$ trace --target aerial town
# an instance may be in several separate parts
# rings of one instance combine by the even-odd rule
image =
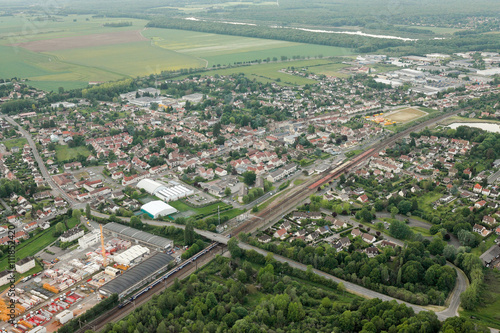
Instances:
[[[225,245],[237,238],[251,249],[273,253],[330,275],[369,291],[420,306],[443,306],[448,300],[461,298],[453,290],[472,269],[470,256],[474,255],[483,269],[500,270],[500,137],[496,133],[460,123],[491,124],[500,117],[498,52],[469,53],[395,57],[368,54],[344,60],[343,77],[313,74],[308,67],[292,68],[283,63],[282,73],[316,80],[315,85],[293,86],[253,81],[243,75],[193,74],[181,79],[144,78],[130,83],[111,99],[97,97],[104,94],[97,85],[78,97],[62,91],[57,96],[28,87],[24,80],[7,80],[2,85],[0,128],[0,206],[4,221],[0,235],[1,328],[6,332],[55,332],[65,324],[110,300],[119,303],[110,317],[129,306],[172,280],[172,276],[185,277],[224,251]],[[37,101],[32,107],[16,113],[17,101],[25,99]],[[17,258],[13,263],[8,254],[14,243]],[[480,292],[472,279],[469,294]],[[473,65],[480,61],[485,69]],[[6,296],[13,289],[14,298]]]

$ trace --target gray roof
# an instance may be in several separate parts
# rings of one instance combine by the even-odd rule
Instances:
[[[123,273],[100,288],[100,290],[110,294],[116,293],[120,295],[122,293],[153,274],[167,266],[173,259],[173,257],[164,253],[157,253],[143,262],[131,268]]]
[[[161,248],[166,249],[169,245],[172,246],[172,241],[166,238],[161,237],[126,226],[113,222],[106,224],[102,227],[109,231],[115,232],[122,235],[147,243],[157,246]]]
[[[500,246],[495,244],[493,246],[480,256],[480,259],[483,260],[484,263],[488,264],[496,258],[500,256]]]

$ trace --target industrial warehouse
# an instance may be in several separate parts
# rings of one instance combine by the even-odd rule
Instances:
[[[173,247],[173,241],[165,238],[161,237],[145,232],[126,226],[113,222],[107,224],[103,226],[104,232],[110,234],[115,237],[132,241],[137,244],[141,244],[155,249],[159,251],[163,252]]]
[[[174,258],[168,254],[162,253],[156,253],[156,254],[147,259],[143,262],[131,268],[113,280],[101,287],[98,292],[105,296],[109,296],[114,293],[118,294],[120,298],[135,290],[147,282],[152,281],[155,276],[167,270],[168,265]]]
[[[194,194],[194,191],[176,182],[172,181],[170,183],[170,187],[164,184],[150,179],[143,179],[137,184],[137,188],[143,189],[148,193],[157,197],[166,202],[173,201],[186,197],[190,195]]]

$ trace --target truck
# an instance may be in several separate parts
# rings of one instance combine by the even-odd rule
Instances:
[[[69,310],[65,310],[63,311],[57,315],[56,314],[56,319],[63,325],[72,319],[73,319],[73,312]]]

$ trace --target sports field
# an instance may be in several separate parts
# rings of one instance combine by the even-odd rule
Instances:
[[[2,62],[0,69],[0,78],[20,77],[29,79],[32,86],[49,91],[62,87],[69,89],[85,87],[91,82],[103,82],[185,68],[211,67],[236,63],[285,57],[289,59],[293,57],[320,57],[352,55],[348,49],[334,47],[252,38],[241,37],[168,29],[145,29],[146,20],[114,18],[94,18],[89,15],[56,16],[45,21],[33,16],[0,17],[0,58]],[[305,84],[313,81],[277,72],[284,65],[280,65],[271,73],[267,73],[268,68],[265,64],[262,69],[253,66],[253,76],[265,82],[281,80],[281,84]],[[132,26],[120,27],[105,27],[105,23],[117,23],[122,21],[132,22]]]
[[[428,113],[414,108],[407,108],[405,109],[399,110],[390,113],[384,114],[384,118],[387,120],[394,121],[397,123],[404,123],[409,122],[424,116]]]

